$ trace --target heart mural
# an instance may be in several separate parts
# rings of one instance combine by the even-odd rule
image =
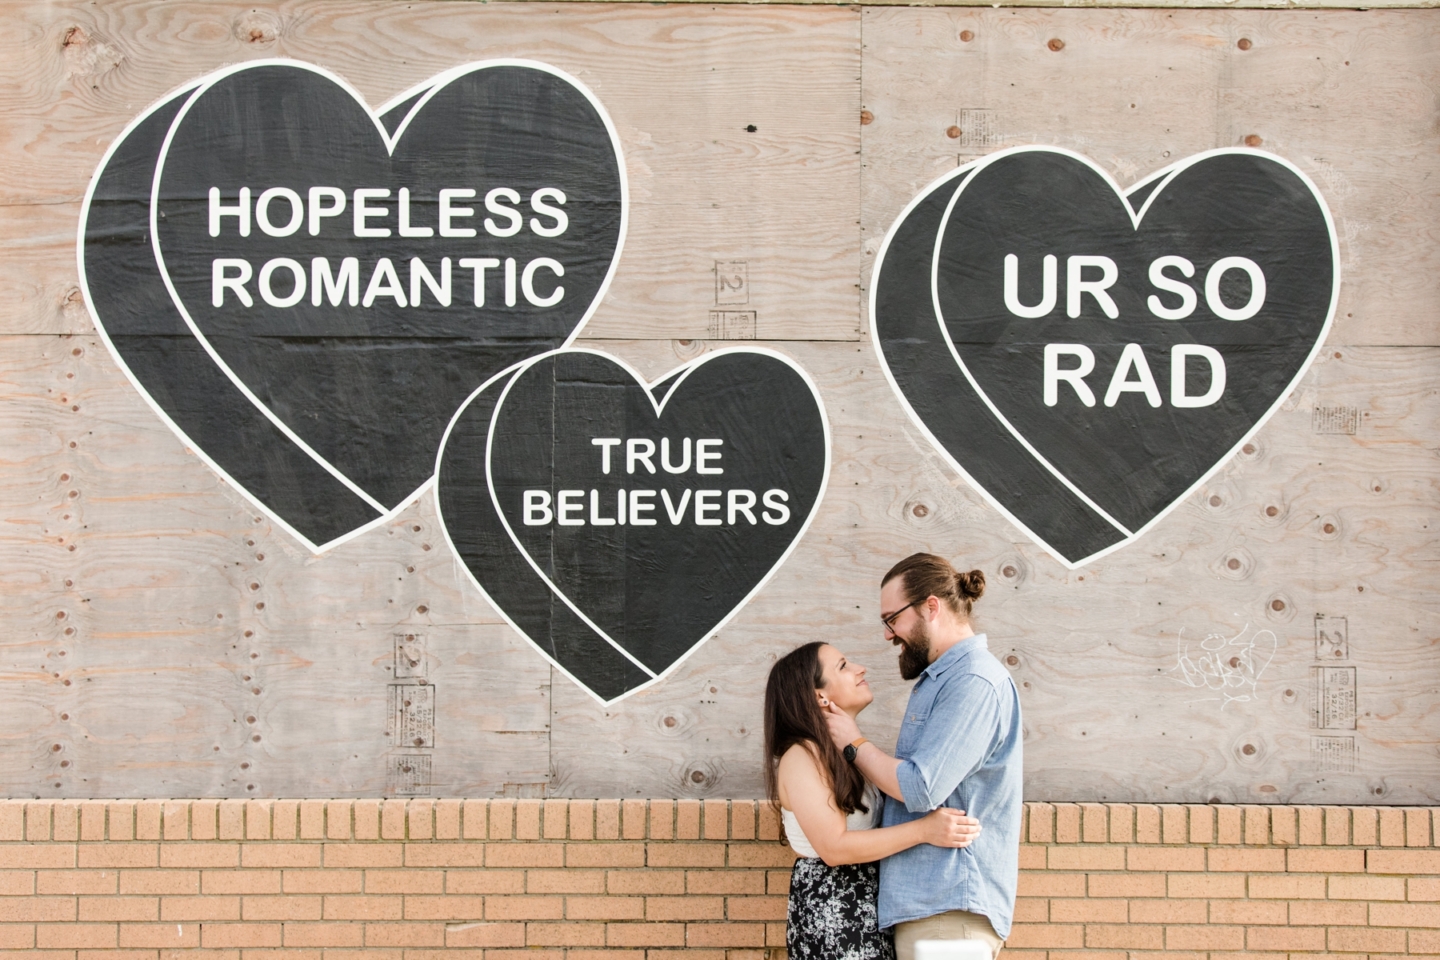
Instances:
[[[871,294],[878,352],[892,384],[913,419],[962,473],[1033,540],[1074,568],[1137,539],[1227,460],[1284,401],[1320,348],[1333,317],[1339,282],[1338,249],[1331,217],[1313,183],[1289,162],[1254,150],[1218,150],[1185,159],[1123,192],[1105,172],[1075,153],[1029,146],[998,153],[943,177],[914,200],[893,226],[878,258]]]
[[[526,362],[518,371],[476,392],[451,425],[439,456],[437,494],[442,522],[454,551],[493,606],[555,666],[604,703],[656,682],[723,626],[773,574],[804,533],[823,494],[829,471],[829,429],[818,392],[803,370],[782,355],[754,348],[709,353],[650,386],[621,362],[599,352],[569,349]]]
[[[515,364],[569,342],[598,305],[613,273],[625,234],[626,190],[617,135],[597,100],[578,82],[545,64],[494,60],[448,70],[374,113],[341,80],[309,64],[262,60],[217,72],[150,109],[117,140],[92,181],[80,230],[82,279],[97,327],[132,380],[182,439],[281,525],[318,552],[386,520],[431,481],[438,442],[454,411],[477,386]]]

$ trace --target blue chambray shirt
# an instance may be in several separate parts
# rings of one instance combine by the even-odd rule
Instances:
[[[980,634],[956,644],[923,671],[911,693],[894,754],[902,761],[896,771],[905,802],[885,797],[882,826],[891,826],[917,819],[941,805],[964,810],[979,820],[983,831],[968,848],[950,849],[921,844],[881,860],[878,923],[883,928],[957,909],[987,916],[1000,938],[1008,937],[1013,916],[1018,874],[1018,848],[1022,809],[1022,731],[1018,693],[1008,672],[988,650],[986,635]]]

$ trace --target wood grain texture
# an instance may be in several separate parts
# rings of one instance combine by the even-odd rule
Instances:
[[[421,3],[386,6],[350,2],[286,3],[240,12],[211,4],[111,3],[0,6],[17,30],[6,46],[15,54],[0,64],[0,107],[9,121],[1,130],[0,237],[40,241],[49,257],[8,258],[0,274],[0,293],[15,305],[0,323],[3,332],[83,332],[75,317],[57,316],[54,307],[75,281],[66,227],[106,146],[140,110],[179,85],[229,62],[287,56],[315,63],[341,74],[375,106],[448,67],[474,60],[514,56],[541,60],[573,74],[592,89],[615,121],[625,155],[633,205],[621,272],[588,330],[589,336],[704,336],[715,301],[715,260],[745,260],[749,265],[750,301],[760,335],[772,338],[857,338],[859,124],[859,11],[731,7],[719,18],[694,8],[579,5]],[[36,204],[59,205],[57,214],[9,211]]]
[[[1124,186],[1194,153],[1218,147],[1255,145],[1291,160],[1317,183],[1334,216],[1341,249],[1342,293],[1332,337],[1339,343],[1435,345],[1440,292],[1440,250],[1433,229],[1440,216],[1440,128],[1431,91],[1440,80],[1440,19],[1425,11],[1298,13],[1246,11],[953,10],[878,8],[865,10],[864,106],[874,121],[862,128],[864,165],[862,195],[866,277],[885,232],[903,207],[927,183],[967,160],[1005,147],[1036,143],[1067,148],[1089,156]]]
[[[1435,270],[1440,147],[1432,90],[1440,85],[1440,26],[1429,12],[963,10],[734,6],[298,3],[251,8],[127,2],[7,6],[0,131],[0,598],[6,629],[0,637],[0,793],[21,796],[379,796],[399,792],[398,757],[429,757],[432,795],[756,797],[760,791],[760,691],[771,660],[797,643],[824,636],[870,667],[879,702],[864,719],[877,741],[893,740],[906,691],[874,621],[878,576],[899,556],[928,548],[985,571],[992,585],[976,616],[1020,684],[1027,720],[1027,796],[1068,801],[1427,804],[1439,800],[1436,422],[1440,422],[1440,271]],[[376,104],[447,65],[502,54],[552,61],[591,86],[617,121],[630,173],[634,218],[616,282],[581,343],[616,354],[652,378],[722,343],[703,339],[714,300],[713,260],[747,260],[760,341],[797,359],[819,383],[835,438],[831,485],[810,532],[753,602],[660,686],[605,708],[548,668],[467,583],[445,545],[428,495],[388,524],[317,559],[268,525],[157,420],[96,337],[76,287],[73,244],[81,194],[106,144],[146,104],[183,81],[236,59],[291,55],[336,69]],[[1340,315],[1322,358],[1253,445],[1141,541],[1074,573],[1034,548],[943,462],[903,415],[862,335],[860,280],[893,218],[922,186],[963,159],[1019,142],[1048,142],[1089,154],[1125,183],[1195,151],[1236,143],[1251,132],[1316,178],[1340,225],[1344,275]],[[1185,642],[1272,630],[1277,651],[1242,702],[1177,683]],[[1310,729],[1315,614],[1346,618],[1359,693],[1355,731]],[[387,725],[397,634],[417,634],[436,708],[433,747],[400,748]],[[1355,772],[1316,769],[1311,737],[1355,737]],[[1354,436],[1315,433],[1315,407],[1354,407],[1360,424]],[[990,110],[974,142],[946,136],[964,110]]]

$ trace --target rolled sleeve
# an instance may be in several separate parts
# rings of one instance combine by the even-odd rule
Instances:
[[[925,733],[916,749],[899,764],[896,773],[906,808],[912,813],[925,813],[942,805],[965,778],[982,764],[994,745],[1001,713],[998,695],[992,685],[975,676],[967,676],[945,685],[925,722]]]

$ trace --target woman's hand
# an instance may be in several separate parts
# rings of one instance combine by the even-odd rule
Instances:
[[[923,828],[923,842],[939,847],[952,848],[962,848],[968,846],[980,832],[981,828],[978,820],[967,815],[962,811],[944,807],[940,807],[925,816],[921,821]]]

